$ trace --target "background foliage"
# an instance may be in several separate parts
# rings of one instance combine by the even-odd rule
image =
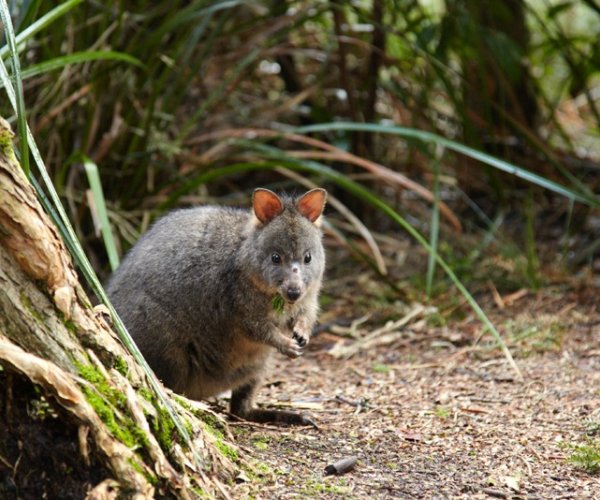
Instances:
[[[258,185],[282,188],[297,186],[298,179],[288,170],[273,170],[276,163],[304,171],[313,183],[325,184],[338,200],[376,232],[396,232],[395,221],[384,218],[363,192],[347,190],[323,169],[328,165],[343,179],[355,181],[402,216],[404,221],[425,234],[438,250],[464,280],[473,278],[475,261],[484,272],[483,250],[494,244],[528,287],[539,284],[540,242],[555,241],[551,258],[572,257],[573,264],[592,263],[599,242],[592,229],[599,223],[595,213],[599,158],[599,53],[600,9],[594,0],[565,1],[387,0],[355,1],[136,1],[104,2],[73,0],[61,3],[26,0],[8,2],[17,31],[28,120],[60,196],[96,269],[106,276],[113,233],[119,252],[130,246],[158,213],[174,205],[207,202],[246,204],[250,191]],[[489,162],[454,152],[439,137],[507,160],[511,176]],[[102,223],[102,200],[94,170],[99,173],[112,233]],[[389,134],[393,124],[437,135]],[[344,239],[354,239],[352,230],[333,217],[332,222]],[[311,134],[295,134],[299,126],[317,126]],[[3,99],[0,114],[9,117],[14,114]],[[521,180],[529,172],[538,176],[537,184]],[[358,251],[358,255],[370,255],[378,263],[377,251]],[[352,122],[356,127],[338,127],[337,122]],[[507,288],[516,286],[505,275]],[[430,264],[429,288],[434,271]]]

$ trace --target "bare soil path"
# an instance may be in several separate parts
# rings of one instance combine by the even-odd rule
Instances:
[[[572,290],[548,288],[538,294],[520,293],[501,310],[491,300],[487,308],[508,342],[525,379],[520,382],[500,353],[486,337],[481,338],[481,325],[470,317],[442,326],[432,326],[432,313],[417,314],[406,326],[379,335],[379,344],[360,350],[348,359],[332,356],[343,347],[351,346],[382,325],[375,318],[348,329],[331,328],[314,338],[304,358],[292,362],[279,358],[268,387],[259,396],[261,404],[299,409],[312,413],[320,428],[279,428],[241,423],[233,424],[233,432],[250,466],[232,492],[236,498],[496,498],[531,499],[564,498],[600,498],[600,475],[588,473],[570,462],[574,446],[598,439],[600,428],[600,290],[591,284]],[[358,460],[354,469],[341,476],[323,474],[327,465],[354,454]],[[333,304],[324,321],[340,316],[343,305]],[[411,308],[396,315],[396,320],[411,313]],[[356,338],[345,338],[342,333],[354,333]],[[363,314],[355,309],[354,319]]]

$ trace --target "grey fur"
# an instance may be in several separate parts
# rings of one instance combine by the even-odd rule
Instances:
[[[307,423],[306,419],[294,413],[258,410],[253,407],[253,398],[274,349],[290,357],[300,356],[318,315],[318,298],[325,262],[319,223],[326,196],[325,190],[313,190],[298,198],[280,197],[266,190],[256,190],[253,211],[209,206],[174,211],[156,222],[131,250],[111,279],[107,288],[110,298],[143,354],[159,378],[172,389],[194,399],[202,399],[233,388],[231,411],[244,418],[260,421],[278,420],[293,423]],[[273,299],[277,293],[286,299],[283,311],[274,310]],[[268,220],[261,222],[255,213],[261,213],[264,198],[273,205],[267,205]],[[274,251],[280,256],[280,264],[273,262]],[[307,213],[307,199],[313,212]]]

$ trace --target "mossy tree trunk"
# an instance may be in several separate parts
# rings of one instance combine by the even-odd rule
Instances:
[[[205,405],[170,394],[172,404],[192,436],[197,459],[180,439],[164,410],[153,395],[144,374],[121,344],[103,315],[94,309],[81,286],[69,255],[55,227],[43,210],[33,189],[16,161],[12,147],[12,133],[6,122],[0,118],[0,436],[0,494],[2,496],[2,473],[11,479],[14,489],[19,489],[19,457],[12,456],[10,446],[11,429],[17,429],[21,403],[14,391],[15,379],[27,379],[48,405],[53,416],[67,429],[75,429],[75,448],[81,455],[81,464],[103,468],[102,481],[91,485],[88,495],[92,498],[108,498],[120,493],[129,497],[150,498],[155,495],[188,498],[199,496],[228,496],[221,483],[231,478],[234,468],[229,456],[224,456],[220,432],[207,432],[207,426],[225,426]],[[44,418],[38,418],[39,433],[49,424]]]

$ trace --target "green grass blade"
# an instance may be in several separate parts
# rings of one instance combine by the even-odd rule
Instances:
[[[443,147],[437,148],[435,157],[432,162],[433,170],[433,192],[434,196],[430,228],[430,237],[429,241],[432,250],[429,254],[426,278],[426,294],[428,298],[431,298],[434,277],[436,266],[436,257],[438,253],[438,247],[440,220],[439,204],[440,200],[440,162],[443,155]]]
[[[199,23],[202,18],[209,16],[219,11],[223,10],[232,9],[246,2],[243,0],[225,0],[220,2],[216,2],[208,0],[194,2],[182,9],[166,21],[160,25],[160,28],[150,35],[154,38],[161,39],[167,33],[175,31],[185,24],[192,22]]]
[[[10,14],[6,0],[0,0],[0,18],[4,27],[5,36],[10,53],[10,57],[12,69],[12,79],[17,92],[14,92],[16,99],[15,111],[17,115],[18,132],[20,151],[20,162],[26,176],[30,177],[29,160],[29,149],[27,131],[27,126],[20,64],[16,48],[15,37]],[[2,60],[0,59],[5,73],[6,71]]]
[[[50,25],[57,19],[67,13],[83,1],[81,0],[69,0],[59,5],[34,22],[16,36],[16,46],[19,53],[24,47],[23,42],[27,41],[36,34]],[[0,49],[0,57],[4,58],[9,52],[9,46],[5,46]]]
[[[527,263],[527,268],[526,272],[530,285],[534,290],[538,289],[540,284],[539,269],[540,267],[539,260],[536,248],[535,231],[535,208],[533,198],[533,193],[529,192],[525,201],[525,240]]]
[[[124,53],[112,51],[83,51],[50,59],[38,64],[33,65],[24,70],[21,75],[24,80],[44,73],[63,68],[70,65],[90,62],[100,60],[107,60],[124,62],[138,66],[143,68],[143,63],[138,59]]]
[[[84,166],[92,194],[95,206],[92,209],[96,211],[96,217],[98,221],[112,272],[115,271],[119,265],[119,258],[114,238],[109,221],[104,195],[97,165],[87,156],[81,154],[80,158]]]
[[[22,26],[27,26],[35,19],[38,17],[38,13],[43,0],[21,0],[20,5],[21,5],[15,13],[14,18],[14,26],[17,33],[21,30]],[[13,9],[16,2],[12,0]]]
[[[296,133],[305,134],[316,132],[347,131],[362,131],[397,135],[427,143],[438,144],[448,149],[462,154],[534,184],[576,201],[595,207],[600,209],[600,199],[592,194],[579,192],[547,179],[526,169],[459,143],[445,138],[433,133],[412,128],[368,123],[363,124],[348,122],[338,122],[313,125],[297,128],[292,131]]]

